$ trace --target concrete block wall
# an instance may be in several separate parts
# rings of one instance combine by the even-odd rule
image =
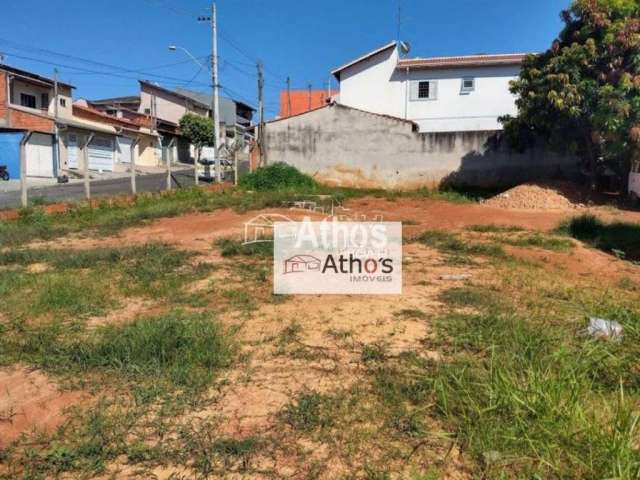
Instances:
[[[415,189],[423,186],[434,187],[445,184],[483,188],[502,188],[528,181],[562,177],[571,178],[577,174],[576,162],[573,158],[556,154],[540,147],[521,154],[512,151],[499,139],[499,131],[472,132],[418,133],[415,123],[398,118],[375,114],[337,104],[300,115],[268,123],[265,128],[265,151],[267,163],[281,161],[293,165],[322,182],[334,185],[373,188]]]

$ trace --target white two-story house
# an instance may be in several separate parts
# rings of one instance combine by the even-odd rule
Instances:
[[[394,41],[332,71],[340,86],[339,103],[350,107],[410,120],[416,123],[422,132],[489,131],[503,129],[497,118],[507,114],[515,115],[517,111],[515,103],[516,97],[509,92],[509,82],[518,77],[525,54],[474,55],[470,56],[423,58],[403,58],[400,53],[407,50],[404,44]]]

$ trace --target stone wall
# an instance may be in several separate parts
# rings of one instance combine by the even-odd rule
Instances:
[[[499,138],[499,132],[491,131],[472,132],[418,133],[414,122],[363,111],[337,104],[332,105],[296,116],[268,123],[265,128],[265,152],[267,163],[283,161],[327,184],[359,187],[409,189],[425,186],[434,187],[444,183],[479,188],[502,188],[528,181],[562,177],[571,178],[577,174],[576,159],[559,155],[539,147],[521,154],[511,151]]]

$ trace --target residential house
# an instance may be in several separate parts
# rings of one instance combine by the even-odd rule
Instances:
[[[340,89],[339,102],[343,105],[375,113],[384,114],[413,121],[417,124],[421,132],[494,131],[503,129],[498,118],[504,115],[517,113],[516,98],[509,90],[509,82],[518,77],[525,54],[480,55],[424,58],[402,58],[401,52],[406,51],[405,44],[395,41],[335,69],[332,73],[338,81]]]
[[[180,120],[187,112],[205,116],[211,115],[209,105],[184,94],[162,87],[152,82],[140,80],[140,94],[135,96],[119,97],[87,101],[89,106],[111,116],[133,120],[142,116],[151,119],[151,129],[158,134],[158,140],[148,144],[149,139],[142,139],[138,148],[154,150],[155,155],[154,165],[164,165],[167,161],[188,163],[193,161],[192,148],[189,142],[180,134],[179,125]]]
[[[7,166],[12,179],[20,178],[20,144],[27,132],[32,132],[25,146],[27,176],[42,177],[55,177],[61,168],[56,146],[55,129],[56,114],[59,121],[63,121],[72,117],[72,91],[75,87],[63,82],[57,82],[58,96],[56,103],[54,80],[30,72],[6,65],[0,65],[0,164]]]
[[[542,140],[525,153],[513,151],[501,138],[499,116],[517,113],[516,97],[509,92],[509,82],[518,77],[525,54],[483,55],[429,58],[404,58],[409,49],[402,42],[392,42],[333,71],[340,84],[339,100],[333,99],[328,105],[300,114],[267,122],[264,131],[262,157],[267,162],[282,161],[326,183],[351,187],[409,189],[442,185],[493,189],[509,187],[519,183],[560,177],[571,178],[577,174],[576,161],[572,155],[561,155],[548,150]]]
[[[81,157],[83,148],[92,133],[92,140],[88,146],[88,166],[89,170],[108,171],[113,171],[119,168],[125,169],[133,162],[139,166],[157,166],[155,150],[160,138],[151,129],[151,122],[149,118],[142,116],[135,118],[118,117],[104,113],[89,106],[85,100],[80,100],[73,103],[73,111],[74,117],[72,122],[67,122],[67,127],[61,135],[61,148],[67,151],[61,156],[67,159],[67,169],[79,169],[82,165]]]
[[[294,115],[298,115],[327,105],[332,99],[338,95],[339,91],[329,90],[285,90],[280,92],[280,103],[279,118],[286,118]]]

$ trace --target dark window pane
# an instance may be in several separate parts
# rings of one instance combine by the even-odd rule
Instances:
[[[30,108],[36,108],[36,98],[35,96],[22,93],[21,96],[21,105]]]
[[[418,95],[419,98],[424,99],[428,99],[430,96],[430,83],[428,82],[419,82]]]

